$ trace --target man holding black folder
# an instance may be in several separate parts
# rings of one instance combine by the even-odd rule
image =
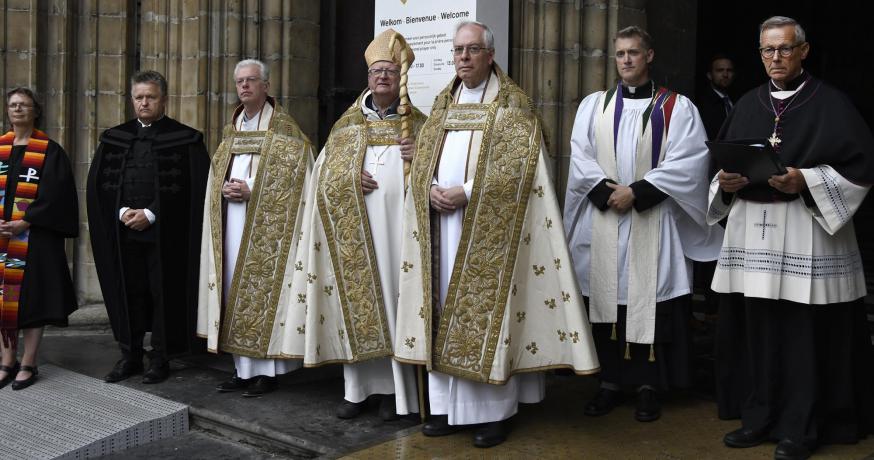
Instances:
[[[751,447],[772,439],[778,440],[775,458],[807,458],[818,444],[855,442],[874,430],[874,385],[871,374],[871,345],[862,298],[866,295],[865,279],[852,219],[874,181],[874,142],[872,134],[847,97],[801,69],[810,49],[801,26],[793,19],[776,16],[765,21],[760,28],[760,54],[770,81],[746,94],[737,104],[720,131],[719,140],[755,140],[773,150],[786,172],[757,183],[724,165],[711,184],[708,222],[714,224],[727,217],[725,237],[712,289],[725,295],[720,309],[717,337],[718,394],[720,418],[742,418],[742,427],[724,436],[725,445],[736,448]],[[748,165],[750,176],[759,173],[759,167]]]
[[[565,228],[581,291],[586,298],[601,369],[601,389],[585,408],[587,416],[604,416],[624,399],[623,389],[637,392],[636,420],[647,423],[661,417],[657,391],[691,386],[691,296],[692,260],[714,260],[718,254],[722,228],[708,228],[705,220],[708,168],[705,130],[697,111],[689,99],[651,81],[648,68],[654,56],[650,35],[636,26],[618,31],[614,41],[616,66],[622,81],[614,88],[588,95],[579,106],[571,139],[572,153],[564,213]]]

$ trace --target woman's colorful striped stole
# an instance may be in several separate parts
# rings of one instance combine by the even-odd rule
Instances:
[[[17,342],[18,316],[18,307],[21,285],[23,280],[28,248],[29,229],[11,238],[0,236],[0,333],[5,347],[15,347]],[[30,203],[36,198],[49,139],[42,131],[34,130],[29,140],[19,168],[19,176],[13,195],[11,221],[21,220]],[[11,130],[0,138],[0,220],[6,215],[6,192],[8,175],[10,171],[10,159],[15,136]]]

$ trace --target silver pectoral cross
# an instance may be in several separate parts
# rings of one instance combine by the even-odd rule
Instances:
[[[776,132],[777,131],[773,132],[771,137],[767,139],[771,145],[772,147],[777,148],[775,147],[783,141],[777,136]]]

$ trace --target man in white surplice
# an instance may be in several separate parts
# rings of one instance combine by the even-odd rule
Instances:
[[[280,359],[281,321],[289,292],[285,286],[290,280],[301,225],[303,189],[312,165],[311,145],[293,118],[269,94],[269,69],[262,61],[242,60],[235,67],[234,78],[241,105],[235,110],[232,123],[225,127],[221,144],[213,156],[204,214],[205,221],[201,249],[201,263],[198,321],[198,334],[207,338],[208,349],[213,352],[232,352],[236,371],[233,377],[216,388],[220,392],[243,391],[244,397],[255,397],[274,390],[277,385],[276,376],[301,367],[301,360]]]
[[[622,81],[614,88],[587,96],[578,108],[571,139],[571,159],[564,213],[564,223],[582,294],[588,297],[589,315],[601,367],[601,389],[585,408],[586,415],[599,416],[608,413],[621,401],[624,386],[638,390],[635,418],[645,423],[661,417],[656,391],[691,386],[691,339],[688,324],[690,317],[692,262],[716,259],[722,232],[709,230],[705,223],[708,160],[705,131],[696,108],[686,97],[659,86],[650,79],[649,66],[654,54],[648,33],[634,26],[618,31],[614,41],[616,66]]]
[[[415,136],[426,119],[425,115],[411,106],[406,98],[406,73],[416,57],[401,35],[390,28],[374,38],[364,53],[368,68],[368,87],[335,123],[316,164],[306,200],[304,230],[291,289],[294,293],[286,314],[282,351],[284,356],[303,357],[306,367],[343,362],[345,388],[344,399],[335,412],[339,418],[348,419],[358,416],[367,406],[367,397],[379,395],[379,418],[389,421],[418,410],[414,367],[392,360],[399,281],[405,163],[413,158]]]
[[[736,448],[751,447],[773,439],[778,441],[775,458],[807,458],[820,443],[854,443],[874,431],[874,381],[872,377],[871,342],[862,298],[866,295],[866,283],[852,218],[874,182],[874,142],[870,130],[848,97],[801,68],[811,48],[800,25],[791,18],[776,16],[761,23],[759,52],[769,80],[741,97],[719,133],[718,140],[770,143],[788,173],[771,176],[767,183],[753,183],[736,172],[720,170],[711,183],[708,222],[714,225],[726,218],[725,236],[712,286],[722,297],[716,341],[717,393],[720,418],[741,418],[743,427],[725,435],[724,444]]]
[[[463,22],[457,27],[452,46],[457,77],[438,95],[428,120],[419,135],[405,207],[397,336],[395,359],[428,365],[431,419],[422,427],[426,436],[444,436],[471,424],[482,424],[472,437],[475,447],[491,447],[503,442],[507,435],[505,420],[517,413],[518,404],[540,402],[545,394],[543,369],[569,368],[580,374],[596,373],[598,366],[585,314],[570,264],[555,193],[548,171],[540,121],[531,99],[494,62],[494,37],[489,29],[481,23]]]

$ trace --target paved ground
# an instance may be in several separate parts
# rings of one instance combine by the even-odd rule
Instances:
[[[332,414],[342,395],[342,373],[339,366],[303,370],[282,377],[280,390],[263,398],[245,399],[235,394],[217,394],[213,387],[231,374],[232,364],[228,356],[203,355],[173,362],[171,379],[161,385],[142,385],[136,377],[124,385],[190,405],[193,431],[186,435],[157,442],[128,451],[110,458],[128,459],[175,458],[195,459],[348,457],[354,459],[417,458],[620,458],[694,459],[705,458],[772,458],[774,445],[770,444],[751,449],[737,450],[725,448],[721,442],[722,435],[738,426],[737,422],[717,420],[714,405],[703,393],[677,393],[664,403],[664,417],[655,423],[642,424],[633,420],[633,401],[601,419],[582,416],[582,406],[595,392],[597,385],[593,378],[549,375],[547,400],[540,405],[524,406],[512,421],[513,431],[509,440],[501,446],[484,451],[471,447],[471,430],[443,438],[426,438],[419,433],[418,420],[414,418],[384,424],[371,412],[354,421],[341,421]],[[118,357],[111,335],[92,330],[78,331],[48,331],[41,353],[41,359],[90,376],[103,377]],[[874,459],[874,437],[856,445],[824,447],[816,453],[819,458]]]

